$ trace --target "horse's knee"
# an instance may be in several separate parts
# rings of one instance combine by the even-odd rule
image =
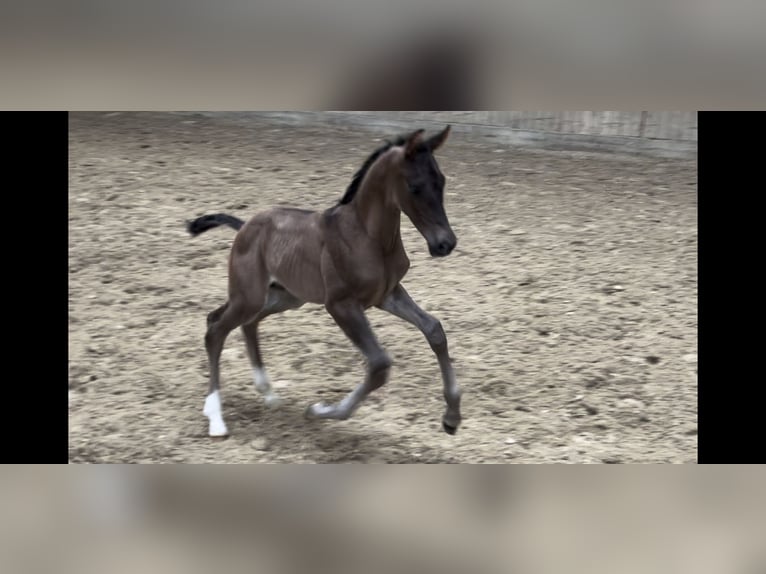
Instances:
[[[424,329],[424,333],[432,349],[436,351],[444,346],[447,342],[446,335],[440,321],[433,317],[430,318]]]

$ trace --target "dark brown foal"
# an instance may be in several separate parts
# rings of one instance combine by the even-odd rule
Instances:
[[[426,240],[432,256],[441,257],[450,254],[457,242],[443,207],[444,178],[433,155],[449,135],[450,127],[426,140],[422,129],[382,146],[368,158],[337,205],[321,213],[289,208],[276,208],[256,215],[246,223],[226,214],[202,216],[187,225],[192,236],[222,224],[238,229],[229,260],[229,302],[209,314],[205,342],[210,365],[210,385],[203,412],[210,420],[209,436],[226,436],[228,432],[221,413],[219,359],[226,338],[233,329],[241,326],[254,372],[255,387],[271,405],[278,402],[265,371],[258,344],[258,323],[269,315],[302,306],[305,302],[323,304],[330,315],[368,360],[365,380],[337,404],[315,403],[305,411],[309,418],[348,419],[369,393],[386,383],[392,361],[375,337],[364,312],[374,305],[420,328],[439,360],[447,408],[442,420],[444,430],[453,435],[461,423],[460,392],[451,364],[445,333],[439,321],[425,312],[411,299],[400,283],[410,267],[400,236],[400,218],[403,211]]]

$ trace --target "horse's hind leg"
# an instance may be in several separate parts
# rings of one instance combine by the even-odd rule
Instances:
[[[279,313],[302,306],[304,302],[295,297],[280,286],[271,286],[269,290],[265,306],[253,321],[242,325],[241,329],[245,339],[247,351],[253,368],[254,384],[256,390],[263,395],[265,403],[268,407],[276,407],[281,403],[281,399],[273,390],[261,356],[259,343],[258,328],[260,321],[273,314]]]
[[[258,233],[254,235],[238,235],[232,248],[229,261],[229,298],[227,303],[209,314],[207,319],[208,325],[205,337],[205,345],[208,357],[210,376],[209,392],[204,404],[203,413],[209,418],[209,436],[214,437],[228,436],[228,432],[222,416],[220,393],[220,358],[226,338],[232,330],[255,319],[266,303],[269,281],[264,261],[258,255]]]
[[[209,362],[210,378],[209,390],[204,404],[203,413],[209,418],[209,436],[214,437],[223,437],[228,435],[228,431],[222,416],[220,393],[220,357],[226,338],[233,329],[252,319],[258,312],[258,307],[240,302],[235,304],[230,301],[208,315],[208,326],[205,338],[205,344]]]

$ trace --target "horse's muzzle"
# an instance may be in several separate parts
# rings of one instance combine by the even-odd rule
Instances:
[[[436,244],[429,244],[429,251],[431,256],[438,257],[444,257],[448,255],[452,252],[456,245],[457,241],[456,239],[451,239],[449,240],[443,240]]]

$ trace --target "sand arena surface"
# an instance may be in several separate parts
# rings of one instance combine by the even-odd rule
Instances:
[[[225,212],[245,218],[276,204],[323,210],[335,203],[362,162],[388,134],[338,126],[288,126],[254,114],[243,118],[159,113],[73,113],[70,120],[69,259],[69,381],[70,461],[85,462],[695,462],[697,439],[697,228],[696,161],[672,160],[516,149],[496,144],[489,136],[453,133],[436,157],[447,179],[445,205],[459,243],[453,256],[431,260],[425,242],[405,216],[401,233],[413,265],[403,283],[419,305],[443,321],[463,398],[464,423],[455,437],[442,433],[443,396],[438,364],[422,334],[413,327],[375,308],[367,313],[374,330],[394,361],[389,384],[373,394],[349,421],[306,421],[302,412],[311,402],[338,400],[362,379],[363,358],[321,307],[311,305],[264,320],[260,329],[264,362],[285,405],[269,411],[254,390],[241,332],[232,332],[221,357],[223,412],[232,436],[224,442],[210,442],[203,410],[208,370],[203,341],[206,314],[227,300],[227,257],[235,231],[220,227],[192,240],[185,231],[184,221],[206,213]]]

